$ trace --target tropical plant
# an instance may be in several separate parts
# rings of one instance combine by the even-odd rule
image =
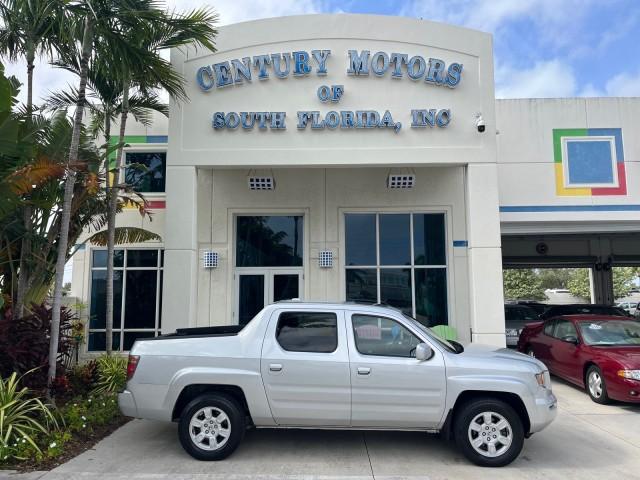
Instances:
[[[51,0],[5,0],[0,5],[0,15],[3,21],[0,30],[0,56],[12,61],[22,57],[26,59],[27,73],[26,121],[30,123],[33,110],[33,75],[36,57],[41,56],[52,57],[54,52],[61,47],[62,10],[62,2]],[[18,283],[15,295],[15,303],[13,309],[14,318],[18,318],[23,315],[26,292],[29,286],[28,281],[29,258],[33,212],[28,196],[22,204],[22,217],[24,230],[21,241]],[[22,160],[26,163],[30,163],[32,159],[27,156]]]
[[[173,14],[159,15],[146,23],[144,29],[132,28],[127,31],[127,36],[130,42],[155,57],[155,61],[145,65],[121,63],[122,69],[119,77],[122,81],[122,105],[120,119],[119,145],[114,167],[114,184],[110,196],[107,230],[106,339],[106,350],[109,355],[112,349],[113,305],[113,261],[117,230],[115,224],[115,216],[117,205],[117,194],[119,175],[123,164],[124,142],[128,114],[131,108],[130,91],[134,87],[144,99],[155,88],[163,88],[170,96],[180,99],[185,99],[184,79],[172,69],[171,65],[160,57],[159,51],[168,48],[179,48],[186,45],[204,46],[212,51],[216,50],[213,41],[217,33],[213,26],[218,17],[210,9],[202,8],[183,15]]]
[[[120,391],[125,386],[127,371],[127,358],[115,355],[103,355],[97,359],[97,384],[93,391],[95,393],[112,393]]]
[[[27,444],[37,452],[41,452],[38,442],[38,435],[47,435],[52,429],[57,428],[58,423],[54,414],[39,398],[33,397],[27,387],[19,387],[20,379],[15,372],[5,379],[0,379],[0,458],[4,461],[10,458],[23,459],[20,452],[25,452],[23,444]]]
[[[20,375],[25,375],[22,381],[26,386],[37,389],[45,388],[47,381],[47,372],[49,349],[49,342],[52,312],[50,306],[43,305],[32,305],[29,309],[31,313],[16,320],[12,319],[9,315],[0,320],[0,377],[5,378],[15,372]],[[60,327],[60,341],[56,359],[59,366],[71,365],[73,349],[75,344],[71,335],[71,325],[75,318],[74,312],[63,306]]]

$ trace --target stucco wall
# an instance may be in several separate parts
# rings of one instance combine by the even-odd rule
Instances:
[[[630,227],[637,230],[640,217],[640,142],[637,133],[640,122],[640,98],[569,98],[565,99],[521,99],[496,101],[499,187],[503,230],[511,228],[508,224],[527,222],[532,224],[530,229],[536,230],[536,224],[548,230],[559,232],[574,228],[570,224],[592,223],[578,227],[583,230],[600,231],[616,227],[622,228],[630,222],[637,222]],[[621,129],[624,163],[626,192],[601,195],[595,195],[588,192],[572,195],[559,195],[557,191],[553,133],[553,129]],[[512,207],[520,207],[518,212]]]
[[[233,250],[235,240],[234,215],[245,213],[258,214],[304,214],[304,298],[311,300],[345,300],[344,261],[344,234],[343,213],[348,212],[444,212],[446,216],[447,260],[449,267],[448,287],[450,324],[456,327],[464,340],[469,340],[469,304],[467,248],[453,248],[453,240],[466,240],[464,167],[415,168],[417,186],[411,190],[391,190],[384,188],[389,169],[273,169],[277,187],[274,191],[248,191],[246,170],[197,169],[198,219],[198,249],[212,249],[222,255],[218,269],[205,269],[197,265],[197,311],[195,317],[197,326],[233,323],[237,300],[235,291]],[[318,268],[318,250],[333,250],[335,267],[327,269]]]

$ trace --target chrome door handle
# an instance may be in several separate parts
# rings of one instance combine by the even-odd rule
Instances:
[[[273,372],[277,372],[281,371],[283,367],[282,366],[281,364],[270,364],[269,369],[269,370]]]
[[[358,367],[357,370],[358,375],[369,375],[371,371],[371,368],[367,367]]]

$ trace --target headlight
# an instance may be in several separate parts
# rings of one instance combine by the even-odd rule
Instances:
[[[640,381],[640,370],[619,370],[617,373],[618,376],[629,379],[638,380]]]
[[[535,374],[535,377],[539,386],[547,388],[546,387],[545,373],[543,372],[539,372],[541,373]]]

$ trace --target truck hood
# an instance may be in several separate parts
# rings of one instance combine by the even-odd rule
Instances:
[[[511,349],[480,344],[473,343],[466,346],[464,352],[459,355],[466,361],[472,361],[475,359],[491,359],[499,361],[512,361],[522,366],[528,366],[536,371],[547,370],[547,367],[540,361],[532,357]]]

